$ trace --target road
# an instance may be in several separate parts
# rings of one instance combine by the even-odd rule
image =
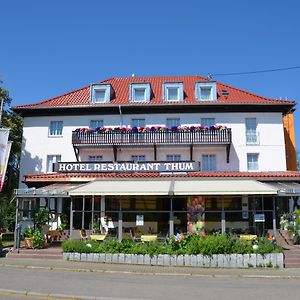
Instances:
[[[300,293],[300,279],[277,276],[261,276],[259,272],[257,276],[245,276],[223,275],[216,270],[214,276],[199,272],[190,274],[177,272],[173,274],[169,273],[138,273],[114,270],[110,272],[98,272],[68,269],[36,267],[32,269],[6,265],[2,265],[0,269],[0,299],[57,299],[56,294],[60,296],[65,295],[64,299],[83,299],[88,296],[100,299],[116,300],[139,299],[151,300],[156,299],[218,299],[227,300],[241,299],[246,300],[269,299],[296,299]],[[24,291],[37,294],[29,296],[25,295]],[[43,297],[49,294],[52,296]]]

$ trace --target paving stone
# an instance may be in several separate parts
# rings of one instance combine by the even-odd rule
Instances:
[[[112,254],[110,253],[106,253],[105,256],[105,262],[107,263],[111,263],[112,261]]]
[[[146,254],[144,256],[144,264],[149,265],[151,264],[151,260],[150,255]]]
[[[157,265],[164,265],[163,259],[163,255],[158,255],[157,258]]]
[[[63,260],[69,260],[70,257],[70,253],[63,253]]]
[[[219,267],[223,268],[224,266],[224,255],[222,254],[218,254],[216,259],[217,263],[217,267]]]
[[[163,265],[168,266],[171,264],[171,256],[166,254],[164,254],[163,257]]]
[[[195,257],[197,257],[197,266],[202,267],[204,266],[204,256],[201,254],[199,254]]]
[[[195,255],[190,255],[190,262],[191,264],[190,265],[194,267],[198,266],[197,265],[197,256]]]
[[[125,262],[125,254],[121,253],[118,255],[118,262],[122,264],[126,263]]]
[[[229,266],[230,268],[234,268],[238,267],[238,258],[237,254],[230,254],[229,257],[230,262],[229,260]]]
[[[177,264],[175,265],[179,266],[183,266],[184,264],[184,259],[183,255],[178,255],[177,258]]]
[[[137,264],[144,264],[144,255],[142,254],[138,254],[137,257]]]
[[[177,256],[175,255],[171,255],[170,258],[170,262],[171,266],[176,266],[177,264]]]
[[[132,254],[125,254],[125,263],[127,264],[131,264],[132,262]]]
[[[88,253],[86,256],[87,261],[92,262],[94,261],[94,253]]]
[[[211,257],[206,255],[204,256],[203,257],[203,266],[206,267],[210,267],[211,259]]]
[[[266,265],[267,257],[265,255],[257,254],[256,259],[256,267],[261,267]]]
[[[231,267],[231,256],[228,254],[224,255],[223,256],[223,266],[224,268],[228,268]]]
[[[189,255],[185,255],[183,256],[184,258],[184,265],[187,266],[191,266],[191,256]]]
[[[153,265],[157,265],[157,257],[158,256],[154,255],[150,257],[150,264]]]
[[[119,254],[112,254],[112,263],[118,263],[119,261]]]
[[[250,266],[251,266],[255,268],[257,267],[257,254],[253,254],[253,253],[249,255],[249,262]]]
[[[138,264],[138,258],[137,254],[132,254],[132,264]]]
[[[79,261],[81,260],[81,254],[79,253],[74,253],[74,260]]]
[[[242,254],[237,254],[236,257],[236,263],[238,268],[242,268],[246,267],[244,265],[244,255]]]
[[[248,254],[244,254],[243,257],[243,265],[245,268],[252,267],[254,267],[250,265],[250,255]]]
[[[210,257],[210,262],[209,266],[212,267],[217,267],[218,265],[218,255],[214,254]]]
[[[105,253],[100,253],[99,256],[99,260],[98,261],[102,263],[106,262],[105,257]]]
[[[284,258],[283,253],[277,253],[276,256],[276,263],[275,267],[283,268],[284,266]]]

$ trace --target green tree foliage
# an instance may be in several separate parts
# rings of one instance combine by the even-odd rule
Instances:
[[[10,204],[10,200],[12,199],[13,195],[14,189],[18,187],[19,164],[20,158],[22,139],[22,125],[23,127],[22,119],[19,115],[15,114],[10,108],[12,101],[7,90],[0,86],[0,101],[3,101],[3,106],[2,117],[0,127],[10,128],[9,140],[13,142],[11,150],[4,183],[3,189],[0,195],[0,227],[7,227],[12,230],[14,226],[14,214],[15,210],[14,207],[14,203]]]

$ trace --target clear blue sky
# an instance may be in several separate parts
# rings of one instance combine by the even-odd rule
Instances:
[[[209,73],[230,73],[300,66],[300,1],[292,0],[285,2],[281,0],[253,0],[249,1],[229,0],[202,1],[198,0],[151,0],[147,1],[135,0],[112,0],[108,1],[94,0],[53,0],[49,1],[31,0],[2,0],[0,6],[0,79],[4,82],[2,86],[8,89],[13,100],[13,105],[32,103],[56,96],[107,78],[129,76],[133,73],[137,76],[180,75],[193,75],[197,74],[205,76]],[[215,80],[271,98],[293,99],[300,102],[300,68],[295,70],[236,76],[214,76]],[[300,148],[300,107],[295,115],[298,148]]]

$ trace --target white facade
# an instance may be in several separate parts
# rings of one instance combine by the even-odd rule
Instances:
[[[285,145],[282,118],[282,113],[225,113],[188,113],[178,114],[174,113],[156,114],[139,114],[64,116],[26,117],[24,119],[22,156],[21,161],[20,179],[22,182],[24,174],[47,173],[47,156],[61,156],[61,161],[68,162],[75,162],[76,158],[72,143],[72,131],[78,128],[88,128],[91,120],[102,120],[105,127],[131,126],[133,119],[145,119],[146,126],[166,126],[167,119],[180,118],[180,125],[185,126],[200,125],[202,118],[214,118],[217,125],[222,125],[232,129],[232,142],[229,163],[226,162],[226,145],[208,146],[195,145],[193,151],[193,160],[201,162],[203,154],[216,155],[216,171],[248,171],[247,154],[258,154],[258,171],[264,172],[269,171],[286,171]],[[180,154],[182,160],[190,160],[190,150],[188,146],[171,146],[157,146],[157,160],[165,161],[168,154]],[[132,155],[145,155],[146,160],[154,160],[153,147],[128,148],[124,147],[118,150],[118,161],[131,160]],[[80,149],[79,157],[81,161],[87,161],[91,155],[101,155],[103,161],[113,161],[114,157],[112,147],[102,148],[89,148]],[[246,145],[246,127],[245,122],[246,118],[255,118],[257,126],[257,143]],[[63,121],[63,130],[61,136],[49,136],[50,121]],[[19,187],[25,187],[21,183]]]

